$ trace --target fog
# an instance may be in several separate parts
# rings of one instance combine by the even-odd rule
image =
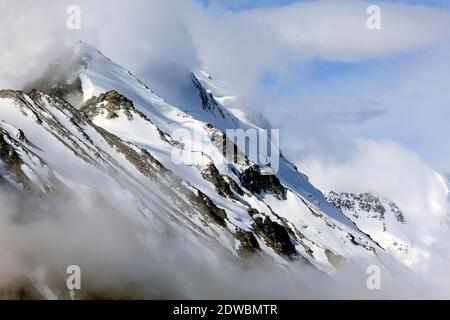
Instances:
[[[448,209],[447,199],[433,180],[433,163],[445,171],[449,144],[443,139],[436,140],[436,131],[443,138],[448,131],[445,121],[448,79],[441,76],[442,64],[428,61],[448,61],[425,55],[418,74],[412,72],[396,79],[405,69],[393,70],[387,74],[403,83],[401,97],[393,99],[390,90],[394,83],[373,76],[366,86],[357,86],[368,74],[336,79],[341,83],[351,83],[343,89],[335,84],[307,87],[307,96],[287,93],[299,91],[297,66],[318,59],[334,62],[354,63],[438,47],[449,40],[448,12],[444,10],[389,4],[384,32],[373,37],[358,27],[360,19],[365,23],[365,3],[356,1],[300,3],[282,9],[262,9],[232,13],[219,6],[205,7],[193,1],[99,1],[1,0],[0,5],[0,88],[19,89],[42,74],[47,65],[79,39],[97,47],[113,60],[137,74],[170,103],[183,107],[193,99],[185,90],[188,69],[203,68],[219,79],[228,81],[242,100],[242,108],[262,112],[281,130],[288,156],[320,187],[337,191],[376,192],[392,198],[404,208],[407,220],[433,234],[434,253],[421,272],[413,278],[409,274],[393,283],[383,276],[382,289],[369,291],[366,287],[366,266],[357,267],[348,265],[331,278],[297,262],[287,269],[258,261],[239,262],[227,253],[201,254],[205,248],[194,248],[176,238],[146,234],[101,198],[83,207],[75,195],[57,194],[44,197],[30,196],[2,189],[0,195],[0,286],[33,273],[43,265],[54,287],[64,292],[67,265],[79,265],[82,270],[82,297],[96,296],[166,298],[360,298],[449,297],[446,270],[450,263],[446,229],[434,226],[443,222]],[[407,116],[399,119],[398,112],[388,120],[382,116],[358,123],[366,130],[356,130],[354,121],[329,124],[330,114],[345,114],[340,119],[353,119],[360,109],[361,98],[370,88],[379,88],[368,95],[380,97],[375,104],[386,116],[397,106]],[[67,30],[67,6],[74,3],[81,7],[81,30]],[[431,226],[430,216],[436,203],[442,208]],[[420,145],[407,145],[412,131]],[[422,125],[407,131],[411,119]],[[300,80],[308,80],[306,66]],[[410,110],[422,110],[412,119]],[[268,87],[262,79],[277,85]],[[425,79],[421,81],[406,81],[411,78]],[[350,101],[352,109],[344,109]],[[428,106],[431,93],[433,104]],[[362,147],[358,135],[363,136]],[[399,131],[408,133],[399,137]]]
[[[103,200],[97,199],[88,206],[80,206],[80,200],[66,194],[54,194],[36,198],[2,188],[0,195],[1,214],[0,219],[0,287],[26,283],[29,278],[39,287],[44,283],[58,298],[67,299],[69,295],[66,286],[66,268],[70,265],[78,265],[81,269],[81,290],[75,292],[75,298],[81,299],[104,298],[120,299],[141,298],[147,299],[162,298],[207,299],[341,299],[352,298],[356,299],[448,298],[448,280],[437,275],[425,279],[418,275],[411,277],[412,273],[399,274],[394,281],[386,270],[381,272],[381,290],[369,290],[366,285],[369,276],[366,272],[367,266],[357,266],[348,262],[331,277],[300,261],[295,262],[286,267],[275,264],[271,258],[260,256],[239,259],[217,246],[213,253],[205,247],[192,247],[176,235],[170,236],[145,232],[125,219]],[[39,270],[44,270],[40,278],[33,278]],[[439,274],[445,275],[446,270],[442,267]]]

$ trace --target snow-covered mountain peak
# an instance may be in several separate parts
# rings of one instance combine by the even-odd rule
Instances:
[[[31,83],[29,93],[6,91],[0,92],[0,145],[1,177],[11,188],[32,193],[38,190],[44,197],[61,189],[79,199],[87,212],[95,212],[90,199],[99,199],[106,208],[114,208],[110,214],[120,217],[131,223],[142,236],[143,246],[152,246],[145,242],[146,234],[163,236],[168,229],[180,243],[191,243],[199,255],[215,255],[218,250],[227,252],[227,257],[242,258],[250,254],[269,259],[276,268],[286,268],[303,262],[331,275],[343,264],[353,262],[363,265],[378,264],[394,273],[399,263],[381,248],[374,237],[352,221],[354,217],[347,215],[327,201],[323,193],[312,185],[307,178],[281,155],[279,159],[279,171],[266,176],[257,158],[245,148],[241,150],[234,140],[228,143],[227,129],[261,129],[246,117],[244,112],[233,112],[226,103],[231,99],[225,85],[203,72],[192,72],[190,89],[199,99],[173,106],[152,91],[145,83],[89,45],[79,43],[69,53],[68,66],[56,61],[39,80]],[[187,134],[179,135],[180,130]]]

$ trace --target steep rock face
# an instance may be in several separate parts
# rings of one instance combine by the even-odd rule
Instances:
[[[231,190],[234,189],[239,193],[242,194],[242,190],[240,190],[239,186],[235,185],[231,186],[219,172],[213,163],[211,163],[206,166],[206,169],[202,173],[203,177],[214,185],[218,194],[225,197],[236,198]]]
[[[236,239],[240,242],[241,249],[240,247],[239,250],[242,255],[253,254],[260,250],[260,247],[258,242],[255,236],[252,232],[242,230],[238,230],[235,234]]]
[[[290,237],[285,227],[273,221],[267,217],[256,217],[255,220],[254,226],[256,233],[262,236],[269,246],[273,248],[277,253],[291,257],[296,255],[296,250],[290,239]]]
[[[244,187],[253,193],[258,194],[269,192],[273,193],[278,199],[282,200],[286,200],[286,190],[281,184],[278,178],[274,175],[265,175],[261,174],[261,169],[257,166],[253,166],[243,171],[241,176],[241,180]]]
[[[11,142],[9,135],[5,132],[0,131],[3,135],[0,136],[0,160],[5,167],[5,171],[9,173],[10,176],[13,180],[27,189],[30,189],[30,181],[28,177],[24,173],[22,169],[24,163],[12,145],[6,142],[5,138]]]
[[[345,192],[339,193],[332,191],[326,194],[328,201],[341,210],[358,225],[359,228],[373,237],[382,247],[390,249],[402,258],[408,254],[411,245],[409,240],[405,235],[405,231],[407,227],[407,222],[402,211],[394,202],[384,197],[378,196],[371,193],[362,193],[358,194]]]
[[[225,117],[223,112],[221,108],[214,98],[212,94],[201,85],[201,84],[194,74],[192,74],[192,80],[194,84],[194,85],[198,90],[199,95],[201,100],[203,109],[210,112],[218,111],[218,112],[223,119]]]

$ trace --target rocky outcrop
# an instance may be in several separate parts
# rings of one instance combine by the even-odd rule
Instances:
[[[211,199],[205,195],[205,194],[198,190],[197,195],[193,195],[191,199],[192,204],[196,207],[203,213],[207,215],[216,223],[224,227],[226,224],[225,220],[227,217],[225,210],[217,207]]]
[[[213,162],[211,162],[211,163],[207,165],[206,169],[202,171],[202,174],[203,178],[209,181],[214,185],[216,190],[218,194],[224,197],[228,197],[233,199],[237,199],[236,198],[230,187],[230,185],[219,172],[215,166]],[[236,185],[233,187],[239,190],[239,186]]]
[[[198,90],[199,96],[201,100],[202,106],[204,110],[212,112],[216,110],[217,110],[222,118],[225,118],[224,112],[215,100],[212,94],[203,87],[200,82],[195,76],[196,75],[192,74],[191,78],[195,87]]]
[[[5,132],[0,131],[0,164],[3,164],[7,169],[11,178],[17,183],[21,185],[26,189],[31,190],[31,186],[32,184],[29,178],[25,174],[22,169],[24,163],[14,148],[5,140],[5,135],[9,141],[10,139]]]
[[[128,120],[132,120],[133,118],[132,111],[136,111],[135,110],[133,102],[126,97],[114,90],[102,94],[98,97],[93,97],[86,102],[81,108],[80,110],[85,113],[88,117],[92,119],[100,114],[106,113],[106,118],[110,119],[119,118],[118,112],[121,111],[127,116]]]
[[[296,251],[295,247],[292,243],[288,232],[285,227],[273,221],[268,217],[264,217],[256,216],[254,220],[253,228],[258,235],[263,238],[268,246],[272,247],[274,251],[281,255],[291,257],[296,255]]]
[[[237,230],[235,234],[235,238],[240,242],[239,254],[246,256],[245,255],[253,254],[260,250],[260,247],[258,242],[256,238],[252,232],[243,230]]]
[[[244,188],[248,190],[253,193],[259,194],[268,193],[273,193],[275,197],[281,200],[286,200],[286,189],[282,185],[279,180],[275,175],[262,175],[259,166],[254,165],[250,167],[242,172],[241,177],[241,182]]]
[[[371,193],[359,193],[361,194],[343,192],[339,193],[332,191],[327,194],[327,200],[339,209],[343,210],[345,212],[351,213],[352,216],[357,219],[361,218],[361,214],[364,213],[369,218],[377,219],[384,222],[386,214],[392,214],[398,222],[405,224],[405,219],[403,214],[396,204],[388,199],[374,195]]]

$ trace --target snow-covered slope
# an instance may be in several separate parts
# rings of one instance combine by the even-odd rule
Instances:
[[[385,197],[371,193],[336,192],[332,191],[325,193],[328,201],[338,208],[364,232],[368,234],[382,247],[400,261],[417,271],[426,271],[440,253],[435,248],[446,243],[446,236],[440,235],[448,233],[449,209],[449,191],[447,179],[438,173],[434,173],[432,183],[433,187],[429,193],[429,211],[413,210],[406,202],[407,209],[400,208],[396,203]],[[410,201],[414,201],[412,196]]]
[[[117,215],[134,225],[145,243],[146,234],[159,235],[163,238],[168,231],[180,242],[190,243],[201,256],[214,255],[219,251],[226,251],[231,257],[243,259],[249,255],[264,256],[280,269],[305,262],[326,273],[333,274],[341,265],[350,262],[363,266],[377,264],[394,273],[397,267],[395,260],[370,237],[362,226],[356,225],[341,211],[327,201],[324,195],[309,182],[308,178],[281,155],[279,169],[275,175],[265,175],[253,154],[234,147],[237,159],[233,159],[220,142],[227,141],[226,129],[259,129],[245,114],[235,108],[236,100],[228,91],[224,84],[213,79],[204,72],[192,72],[192,90],[199,96],[198,105],[170,105],[130,72],[110,60],[94,48],[80,43],[63,59],[67,63],[56,62],[42,78],[29,86],[41,89],[26,93],[18,91],[0,91],[0,183],[21,192],[45,195],[64,191],[76,196],[88,211],[94,199],[101,198],[111,209],[111,215]]]
[[[407,260],[412,239],[409,239],[408,231],[403,213],[396,204],[388,199],[369,193],[355,194],[346,192],[338,193],[332,191],[326,194],[328,200],[356,223],[359,228],[368,234],[384,248],[402,260]]]

